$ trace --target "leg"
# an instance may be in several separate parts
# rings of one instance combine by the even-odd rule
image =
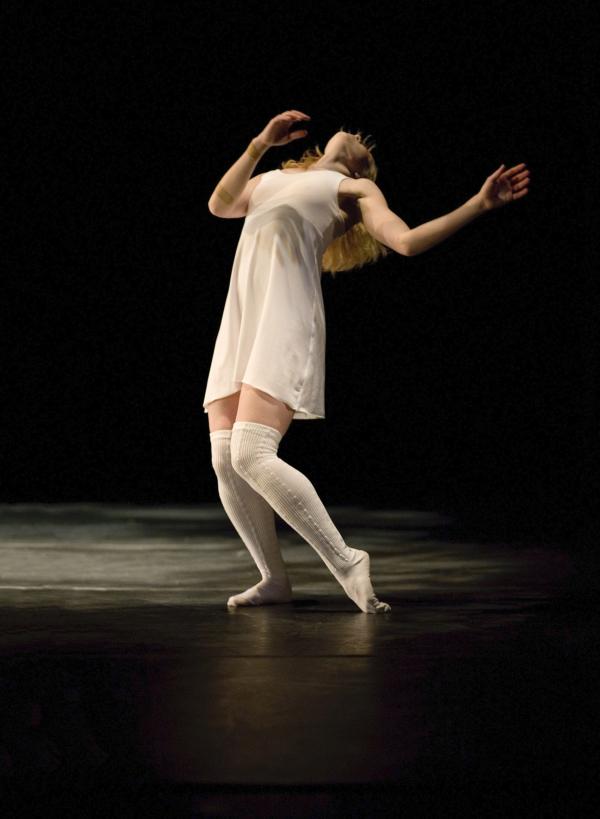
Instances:
[[[209,431],[210,433],[222,429],[231,429],[235,420],[238,408],[240,396],[240,390],[235,393],[213,401],[207,404]]]
[[[255,586],[243,593],[229,598],[228,605],[254,605],[289,602],[291,598],[291,588],[281,553],[275,525],[274,510],[262,496],[254,491],[246,481],[233,470],[231,463],[230,448],[231,430],[238,408],[240,391],[207,404],[213,467],[218,479],[219,497],[228,516],[254,560],[263,579]]]
[[[293,409],[283,402],[260,390],[246,383],[242,383],[239,405],[234,421],[250,421],[260,423],[277,429],[283,437],[288,430],[293,419]]]
[[[260,414],[260,397],[247,399],[245,413],[238,411],[231,438],[231,460],[233,468],[257,492],[263,496],[277,513],[314,548],[349,596],[363,612],[390,611],[390,606],[376,599],[370,580],[370,559],[367,552],[348,547],[326,511],[313,485],[305,476],[278,457],[276,453],[284,433],[273,423],[272,406],[266,408],[264,414]],[[285,404],[279,402],[282,417],[285,422]],[[240,409],[246,392],[243,388]],[[248,409],[252,401],[252,412]]]

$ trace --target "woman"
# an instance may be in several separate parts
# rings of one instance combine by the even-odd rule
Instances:
[[[390,612],[391,606],[377,599],[370,580],[370,560],[368,552],[347,546],[307,477],[277,456],[278,447],[293,419],[324,419],[325,323],[320,273],[353,269],[394,251],[404,256],[416,255],[437,244],[480,215],[526,195],[529,173],[523,163],[505,171],[503,164],[487,178],[479,192],[455,211],[412,229],[390,209],[375,181],[377,170],[370,148],[360,133],[352,134],[341,129],[328,142],[324,152],[307,150],[300,161],[289,160],[279,169],[250,178],[258,161],[270,147],[283,145],[307,135],[307,130],[289,131],[295,122],[311,120],[305,113],[293,109],[274,117],[220,180],[208,203],[211,214],[223,218],[245,218],[232,269],[230,285],[215,346],[203,404],[208,416],[213,467],[217,475],[219,496],[230,519],[261,572],[261,582],[228,600],[228,606],[286,603],[293,597],[276,532],[274,511],[314,548],[348,595],[364,613]]]

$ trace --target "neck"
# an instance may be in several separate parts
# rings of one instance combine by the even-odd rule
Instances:
[[[311,165],[309,169],[327,169],[340,172],[347,176],[351,177],[352,175],[347,166],[342,161],[321,158],[316,162]]]

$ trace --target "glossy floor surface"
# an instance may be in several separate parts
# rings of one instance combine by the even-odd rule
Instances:
[[[393,607],[389,614],[365,615],[346,596],[313,549],[278,518],[277,526],[294,593],[291,605],[227,609],[226,599],[261,579],[247,551],[219,506],[49,505],[0,505],[0,596],[2,623],[0,682],[0,774],[3,815],[23,815],[23,805],[64,816],[111,812],[118,816],[348,816],[397,815],[404,805],[411,815],[442,815],[453,801],[471,815],[512,806],[512,816],[548,805],[583,805],[592,798],[596,741],[591,712],[598,668],[596,597],[566,551],[555,544],[491,542],[468,538],[435,512],[332,507],[328,511],[349,545],[369,550],[375,591]]]

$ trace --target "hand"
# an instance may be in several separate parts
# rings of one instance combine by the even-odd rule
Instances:
[[[484,210],[490,210],[501,207],[514,200],[520,199],[528,193],[529,173],[524,162],[503,172],[504,164],[488,177],[477,195]]]
[[[297,130],[291,133],[289,130],[292,124],[297,121],[305,119],[309,120],[311,117],[297,110],[290,110],[273,117],[257,138],[257,140],[269,146],[279,146],[300,138],[307,136],[307,130]]]

